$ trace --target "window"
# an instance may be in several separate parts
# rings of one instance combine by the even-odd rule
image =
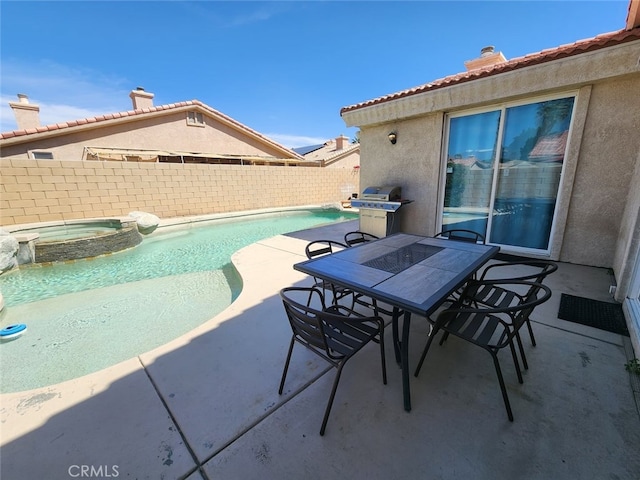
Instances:
[[[187,124],[193,126],[204,126],[204,117],[202,113],[193,111],[191,111],[187,113]]]
[[[573,110],[574,96],[506,106],[478,113],[457,115],[449,118],[448,129],[445,194],[442,213],[442,230],[457,228],[474,230],[486,236],[488,242],[518,249],[548,250]]]
[[[45,160],[54,159],[53,152],[45,151],[31,151],[31,153],[32,159],[36,159],[37,160],[41,159]]]

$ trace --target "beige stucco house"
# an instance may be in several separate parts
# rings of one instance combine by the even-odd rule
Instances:
[[[331,168],[353,168],[358,169],[360,164],[360,147],[359,142],[350,143],[349,138],[342,134],[334,139],[330,139],[323,144],[293,149],[303,156],[305,160],[309,160],[315,162],[320,166]]]
[[[308,159],[197,100],[153,106],[153,94],[139,88],[130,93],[133,110],[43,126],[39,123],[39,108],[24,95],[10,104],[16,115],[19,130],[0,133],[0,226],[12,226],[30,223],[70,221],[88,218],[126,216],[132,211],[145,211],[164,218],[244,211],[266,208],[314,205],[337,205],[359,189],[358,171],[352,168],[305,168],[325,166],[325,162]],[[339,163],[327,158],[326,164],[338,166],[354,152],[347,148],[334,152]]]
[[[636,353],[640,351],[640,18],[638,0],[631,0],[625,29],[509,60],[491,47],[483,48],[479,58],[464,62],[467,70],[426,84],[342,108],[341,115],[347,126],[361,128],[361,187],[377,185],[401,185],[403,197],[414,201],[402,210],[401,230],[429,236],[445,228],[472,228],[486,234],[487,242],[499,245],[504,253],[544,258],[612,269],[616,278],[615,298],[623,302]]]
[[[18,130],[0,134],[0,158],[15,159],[147,161],[178,163],[276,164],[301,164],[316,165],[305,161],[300,155],[233,119],[197,100],[158,106],[153,105],[153,94],[139,87],[131,92],[132,110],[45,126],[41,126],[39,120],[39,107],[30,103],[26,95],[18,95],[19,101],[10,103],[16,117]]]

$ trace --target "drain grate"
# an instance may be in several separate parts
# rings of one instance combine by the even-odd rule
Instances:
[[[411,244],[395,251],[381,256],[363,263],[363,265],[388,272],[396,274],[429,257],[442,250],[444,248],[419,244]]]

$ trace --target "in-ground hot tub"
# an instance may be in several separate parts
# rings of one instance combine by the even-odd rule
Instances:
[[[136,246],[142,242],[142,236],[139,231],[135,219],[128,217],[119,218],[74,220],[55,223],[51,222],[36,225],[22,226],[11,229],[10,233],[18,239],[21,247],[18,256],[20,264],[33,263],[44,263],[73,260],[98,256],[119,251]]]

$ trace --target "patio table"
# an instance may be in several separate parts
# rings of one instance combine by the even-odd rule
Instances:
[[[393,321],[395,326],[399,320],[399,311],[403,311],[402,339],[398,339],[397,329],[394,328],[394,348],[402,370],[403,395],[405,411],[411,411],[408,356],[411,313],[427,318],[435,311],[452,292],[458,288],[483,265],[499,252],[499,247],[402,233],[397,233],[322,257],[294,264],[294,269],[339,285],[393,306]]]

